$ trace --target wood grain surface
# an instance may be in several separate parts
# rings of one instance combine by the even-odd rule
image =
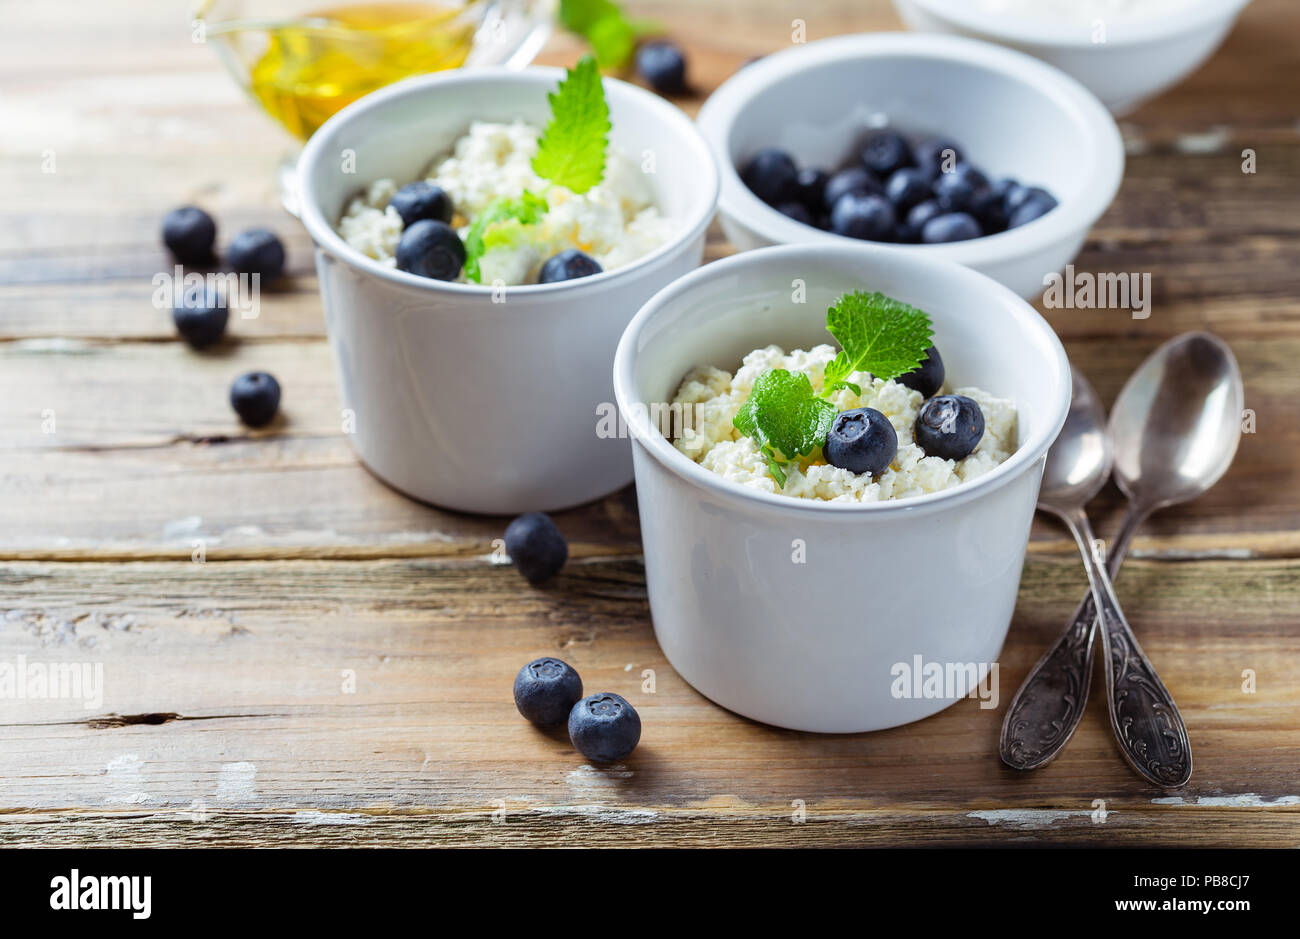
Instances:
[[[1196,773],[1187,789],[1169,794],[1144,785],[1123,766],[1096,693],[1077,736],[1053,765],[1023,776],[1001,766],[995,748],[1005,701],[1072,611],[1086,584],[1072,545],[1053,522],[1037,520],[1014,621],[1000,661],[1002,700],[991,710],[969,700],[921,723],[877,734],[828,737],[774,730],[727,713],[692,691],[664,661],[649,624],[634,491],[559,516],[574,558],[556,583],[534,590],[491,556],[505,523],[420,506],[390,491],[355,462],[339,424],[339,405],[305,231],[277,207],[271,168],[292,143],[245,99],[205,46],[191,42],[186,4],[174,0],[8,5],[0,43],[0,279],[0,662],[91,663],[103,667],[103,702],[0,698],[0,845],[710,845],[1149,844],[1300,846],[1300,112],[1300,7],[1288,0],[1255,0],[1217,56],[1183,84],[1122,121],[1129,154],[1124,185],[1075,264],[1080,270],[1151,272],[1155,302],[1145,321],[1120,311],[1045,310],[1070,354],[1108,403],[1137,364],[1164,339],[1193,328],[1220,334],[1240,359],[1254,422],[1227,477],[1201,500],[1154,516],[1117,586],[1130,620],[1181,708],[1196,752]],[[287,243],[291,276],[217,349],[197,355],[176,341],[168,313],[151,304],[152,276],[171,265],[157,238],[161,214],[195,200],[218,217],[221,243],[245,226],[271,226]],[[887,2],[693,0],[629,5],[661,22],[688,48],[694,94],[677,102],[689,111],[748,58],[789,44],[792,18],[805,19],[809,38],[900,27]],[[539,733],[516,715],[508,689],[518,665],[539,654],[563,655],[596,687],[627,695],[644,716],[644,743],[624,765],[594,770],[557,734]],[[276,373],[285,389],[284,417],[262,432],[243,430],[225,403],[230,378],[255,367]],[[1115,530],[1122,501],[1110,486],[1090,509],[1101,534]],[[557,34],[541,60],[571,63],[580,45]],[[715,226],[709,259],[731,253]],[[1245,148],[1257,152],[1258,173],[1240,172]]]

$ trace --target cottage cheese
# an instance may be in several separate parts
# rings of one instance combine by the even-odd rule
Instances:
[[[526,189],[545,196],[550,207],[540,224],[523,228],[510,244],[489,250],[480,261],[481,282],[514,285],[536,282],[541,263],[564,249],[577,248],[595,259],[606,271],[626,265],[666,243],[674,233],[673,221],[660,215],[649,181],[638,165],[612,144],[607,152],[604,180],[581,196],[561,186],[549,185],[531,170],[541,131],[529,124],[476,122],[456,141],[451,154],[435,159],[425,174],[428,181],[442,187],[452,199],[456,214],[452,221],[463,238],[472,222],[490,202],[499,197],[517,197]],[[388,204],[400,184],[391,179],[379,179],[351,201],[339,223],[338,232],[351,247],[385,265],[395,266],[395,251],[403,229],[401,218]]]
[[[1006,460],[1018,447],[1017,413],[1014,403],[968,386],[951,392],[971,397],[980,407],[985,420],[985,431],[974,451],[960,462],[927,456],[913,440],[913,427],[923,402],[922,394],[894,381],[881,381],[865,373],[854,373],[848,380],[862,388],[861,396],[848,389],[834,393],[829,400],[840,410],[873,407],[887,416],[898,435],[898,452],[890,467],[878,476],[861,475],[825,463],[820,453],[790,470],[785,487],[779,491],[755,442],[737,431],[731,421],[748,398],[754,382],[766,370],[780,368],[807,375],[815,390],[821,391],[823,370],[837,352],[830,344],[788,353],[774,345],[749,352],[735,375],[710,366],[696,367],[682,381],[673,399],[682,416],[674,444],[685,455],[712,472],[748,488],[800,498],[840,502],[872,502],[917,496],[950,488],[980,477]]]

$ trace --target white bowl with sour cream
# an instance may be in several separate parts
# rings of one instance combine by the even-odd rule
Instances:
[[[359,458],[382,480],[410,496],[455,510],[488,514],[557,510],[591,501],[627,485],[633,476],[629,440],[606,431],[614,400],[609,368],[622,329],[654,292],[698,266],[718,193],[718,174],[710,152],[688,117],[657,95],[612,78],[603,81],[612,124],[610,142],[635,159],[651,186],[660,214],[672,221],[673,235],[659,247],[616,268],[572,281],[507,287],[433,280],[397,269],[352,247],[335,229],[346,208],[377,179],[408,181],[423,178],[432,158],[449,151],[475,121],[547,123],[548,97],[565,73],[559,68],[532,67],[524,70],[482,69],[443,72],[403,81],[366,96],[334,115],[306,144],[298,166],[303,201],[301,217],[314,242],[321,296],[341,391],[344,427]]]

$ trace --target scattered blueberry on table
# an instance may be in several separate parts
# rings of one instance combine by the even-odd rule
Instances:
[[[828,433],[823,451],[828,463],[858,474],[878,475],[888,468],[897,453],[898,444],[897,433],[886,415],[874,408],[858,408],[837,413]]]
[[[271,231],[264,229],[252,229],[240,233],[232,240],[225,254],[229,266],[236,272],[260,275],[262,285],[269,284],[283,273],[285,262],[285,250],[279,238]]]
[[[974,239],[1026,225],[1056,208],[1057,200],[1043,188],[1027,186],[1007,177],[994,182],[966,158],[960,146],[945,137],[930,137],[913,142],[895,130],[883,128],[869,132],[855,154],[841,168],[800,167],[788,153],[775,147],[761,150],[741,167],[741,179],[755,195],[791,219],[843,236],[881,242],[936,244]]]
[[[464,245],[456,231],[444,222],[423,218],[404,228],[396,249],[396,265],[398,269],[420,276],[445,281],[453,281],[458,276],[465,261],[466,253]]]
[[[600,273],[604,270],[599,263],[586,254],[576,249],[566,249],[548,259],[542,266],[539,275],[539,283],[555,283],[589,276]]]
[[[583,686],[580,676],[568,663],[553,657],[544,657],[535,660],[522,667],[516,677],[513,689],[514,702],[521,715],[531,722],[540,726],[560,724],[566,721],[573,707],[583,697]]]
[[[194,285],[183,290],[180,304],[173,308],[173,320],[179,334],[194,349],[210,346],[220,340],[225,332],[228,320],[228,303],[215,290],[206,285]]]
[[[215,222],[209,214],[196,206],[184,206],[168,212],[163,218],[162,234],[164,243],[179,263],[186,264],[203,264],[212,260],[216,233]]]
[[[453,214],[453,204],[451,198],[441,187],[427,181],[422,180],[405,184],[396,191],[388,203],[401,217],[404,227],[408,227],[421,220],[432,220],[450,224]]]
[[[230,403],[244,424],[254,428],[262,427],[270,423],[278,411],[281,395],[281,389],[276,379],[266,372],[251,372],[237,377],[230,388]]]
[[[962,460],[973,451],[984,433],[985,421],[979,405],[971,398],[960,395],[944,395],[930,398],[922,407],[915,423],[914,434],[915,441],[927,455],[954,460]]]
[[[616,762],[630,755],[639,742],[641,734],[641,720],[633,706],[618,694],[603,692],[582,699],[573,706],[568,718],[568,730],[572,744],[584,757],[594,762]]]
[[[506,528],[504,539],[506,551],[515,567],[530,583],[538,584],[555,575],[565,564],[568,554],[567,542],[552,519],[544,513],[532,512],[517,517]]]
[[[638,48],[635,61],[638,73],[657,92],[667,95],[682,94],[686,89],[686,61],[684,53],[678,45],[668,40],[655,40],[644,43]]]

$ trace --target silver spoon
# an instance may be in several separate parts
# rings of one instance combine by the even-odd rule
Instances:
[[[1231,463],[1239,440],[1244,397],[1238,365],[1227,346],[1208,333],[1187,333],[1168,342],[1155,351],[1131,377],[1118,398],[1110,421],[1110,436],[1119,455],[1115,467],[1116,482],[1129,500],[1126,516],[1107,560],[1110,576],[1116,575],[1136,530],[1152,511],[1198,497],[1218,481]],[[1032,769],[1046,764],[1062,749],[1078,725],[1086,703],[1092,663],[1095,608],[1090,591],[1054,647],[1039,660],[1009,706],[1002,730],[1001,753],[1005,763],[1017,769]],[[1115,677],[1108,668],[1108,692],[1115,704]],[[1137,675],[1121,671],[1121,689]],[[1176,785],[1178,773],[1171,781],[1157,780],[1161,785]],[[1185,769],[1190,774],[1190,753]]]

